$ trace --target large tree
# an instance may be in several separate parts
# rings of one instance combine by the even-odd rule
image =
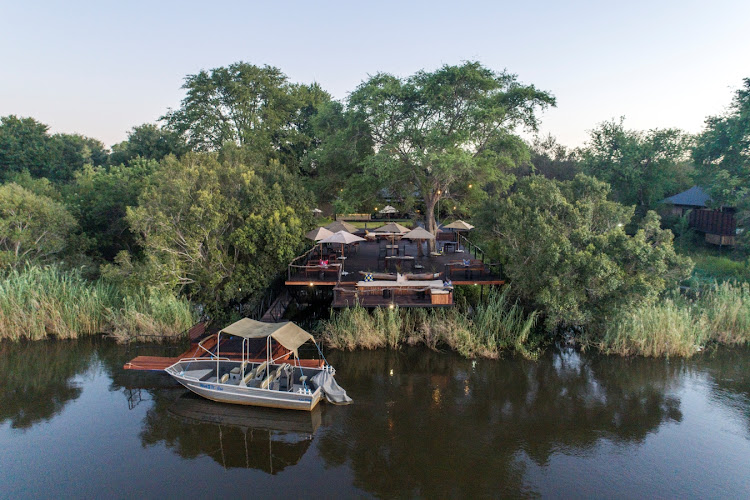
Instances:
[[[313,142],[309,121],[319,106],[331,98],[318,84],[304,85],[290,83],[286,75],[277,68],[269,66],[260,67],[239,61],[227,67],[221,67],[187,76],[183,87],[187,94],[178,110],[171,110],[163,117],[169,129],[182,135],[191,149],[198,151],[218,151],[227,143],[243,146],[265,158],[273,158],[295,169]]]
[[[689,160],[690,137],[676,129],[656,129],[645,132],[629,130],[624,127],[624,120],[603,122],[591,132],[588,144],[581,150],[582,164],[584,172],[610,184],[615,200],[627,205],[635,205],[637,215],[642,216],[650,209],[655,208],[657,203],[667,195],[673,194],[689,187],[692,183],[691,177],[693,170]]]
[[[0,262],[4,266],[16,267],[26,262],[36,262],[45,263],[57,258],[67,250],[76,227],[76,221],[62,204],[42,195],[37,195],[14,183],[8,183],[0,186]]]
[[[128,139],[113,146],[109,161],[110,165],[128,164],[137,158],[159,161],[170,154],[180,157],[187,151],[187,147],[179,133],[148,123],[133,128],[128,134]]]
[[[527,304],[543,312],[550,327],[560,324],[587,325],[602,321],[620,309],[634,306],[655,297],[668,286],[674,286],[689,275],[691,264],[688,259],[674,254],[671,231],[661,229],[658,215],[648,211],[633,236],[623,230],[633,217],[634,207],[608,200],[609,185],[580,173],[574,180],[561,182],[538,176],[520,178],[510,195],[492,197],[478,216],[490,250],[504,265],[505,272],[512,282],[512,290]]]
[[[263,291],[304,245],[304,235],[312,224],[310,195],[301,187],[298,178],[272,165],[252,164],[246,152],[226,148],[221,156],[214,153],[189,153],[179,160],[169,155],[154,173],[140,196],[138,207],[128,208],[127,219],[133,231],[140,236],[150,274],[144,281],[178,288],[213,314],[224,314],[229,306],[250,301]]]
[[[556,102],[549,93],[518,83],[516,76],[505,72],[496,73],[477,62],[468,62],[458,66],[445,66],[433,72],[421,71],[405,79],[382,73],[375,75],[360,85],[349,97],[348,105],[352,118],[365,123],[373,148],[362,164],[363,175],[378,184],[386,184],[392,191],[407,195],[417,192],[424,202],[428,230],[436,233],[435,205],[451,191],[458,191],[499,179],[515,162],[516,152],[513,147],[510,155],[506,145],[518,143],[509,139],[519,125],[534,130],[537,126],[537,112]]]
[[[700,176],[716,204],[738,208],[740,222],[747,224],[750,220],[750,78],[745,78],[743,87],[736,92],[734,99],[727,113],[721,116],[709,117],[706,121],[706,129],[698,136],[693,152],[693,157],[700,170]]]
[[[105,163],[108,153],[100,141],[77,134],[60,134],[50,135],[48,126],[30,118],[20,118],[10,115],[0,119],[0,174],[5,180],[26,171],[34,178],[44,177],[57,182],[66,182],[72,179],[75,172],[81,169],[84,164],[100,165]]]

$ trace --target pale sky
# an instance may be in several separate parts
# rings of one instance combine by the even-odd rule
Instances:
[[[30,116],[51,126],[52,132],[75,132],[100,139],[108,146],[125,139],[132,126],[155,121],[171,107],[178,107],[183,94],[181,86],[186,75],[240,61],[277,66],[295,83],[317,82],[339,100],[370,75],[382,71],[401,76],[476,59],[489,68],[516,73],[520,81],[551,92],[557,99],[557,107],[542,114],[541,134],[552,133],[564,145],[577,146],[585,142],[589,131],[602,121],[625,116],[627,128],[642,129],[676,127],[692,133],[701,131],[705,117],[723,112],[745,77],[750,77],[750,4],[749,0],[592,2],[534,1],[519,2],[437,1],[325,2],[134,1],[46,2],[0,0],[0,115]]]

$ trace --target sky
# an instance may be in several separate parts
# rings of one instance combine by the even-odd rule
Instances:
[[[706,117],[724,112],[743,79],[750,76],[750,0],[590,2],[539,1],[489,2],[391,1],[369,2],[339,1],[240,2],[218,1],[91,1],[44,2],[0,0],[0,115],[30,116],[50,126],[52,132],[78,133],[97,138],[109,146],[126,139],[131,127],[158,120],[169,108],[179,107],[184,76],[241,61],[278,67],[295,83],[317,82],[340,101],[368,76],[382,71],[405,77],[423,69],[427,71],[473,59],[494,70],[517,74],[519,81],[553,93],[558,106],[541,114],[540,134],[553,134],[560,143],[573,147],[585,144],[589,131],[604,121],[624,117],[627,129],[679,128],[693,134],[701,131]]]

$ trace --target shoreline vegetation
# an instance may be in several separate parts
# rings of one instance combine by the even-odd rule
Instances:
[[[455,287],[452,309],[353,309],[330,313],[314,329],[330,347],[347,350],[423,345],[431,349],[450,349],[466,357],[496,358],[506,353],[533,359],[547,346],[559,340],[612,355],[689,356],[717,345],[750,343],[750,230],[750,162],[745,154],[750,128],[750,78],[746,78],[723,115],[707,117],[705,129],[695,135],[676,129],[631,130],[622,118],[595,124],[583,146],[570,149],[550,137],[521,138],[520,130],[538,131],[542,111],[557,104],[554,95],[504,70],[498,72],[475,60],[404,75],[372,73],[339,102],[317,83],[292,82],[279,68],[239,62],[185,76],[182,101],[157,121],[133,127],[125,141],[108,147],[95,138],[55,132],[31,117],[0,116],[0,340],[67,338],[103,333],[121,341],[179,339],[200,316],[220,327],[242,316],[254,316],[274,296],[290,262],[311,247],[308,233],[330,215],[383,213],[387,203],[402,218],[437,235],[437,221],[470,221],[472,242],[481,248],[482,262],[501,270],[506,287],[482,294],[477,286]],[[719,227],[721,248],[709,247],[690,210],[731,213]],[[317,319],[313,312],[329,294],[291,291],[304,321]],[[429,253],[437,249],[438,237],[427,241]],[[682,198],[673,195],[697,191],[704,194]]]
[[[349,308],[333,314],[330,320],[321,322],[319,326],[319,334],[324,343],[330,347],[342,350],[389,348],[397,348],[403,345],[422,345],[433,350],[446,347],[466,357],[498,358],[502,351],[512,351],[532,360],[539,355],[539,339],[532,334],[537,321],[538,313],[525,314],[521,306],[510,299],[510,287],[506,287],[501,291],[492,291],[485,302],[475,307],[471,314],[456,308],[444,309],[393,309],[379,308],[370,313],[362,307]]]
[[[53,337],[63,339],[74,339],[84,336],[103,333],[111,336],[119,342],[126,342],[132,339],[161,341],[180,338],[197,320],[193,308],[186,299],[179,298],[170,292],[152,289],[147,291],[135,291],[125,290],[102,279],[88,281],[78,269],[63,270],[56,266],[30,266],[17,270],[13,270],[0,280],[0,340],[41,340]]]

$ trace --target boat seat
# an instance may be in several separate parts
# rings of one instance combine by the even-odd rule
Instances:
[[[241,382],[241,386],[247,386],[250,381],[257,377],[259,378],[263,372],[266,368],[268,364],[267,362],[263,362],[256,368],[247,373],[245,377]]]
[[[292,367],[288,363],[284,363],[276,369],[276,370],[263,380],[260,386],[263,389],[268,389],[273,381],[279,378],[284,370]]]
[[[239,366],[234,368],[230,371],[231,374],[236,375],[240,373],[240,368]]]

